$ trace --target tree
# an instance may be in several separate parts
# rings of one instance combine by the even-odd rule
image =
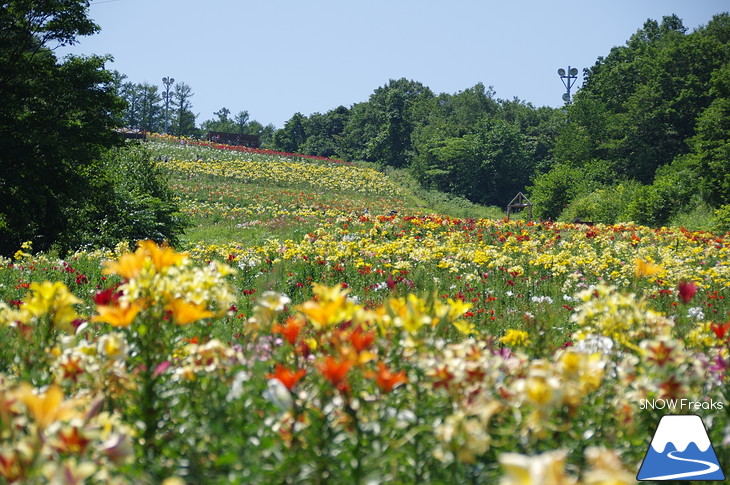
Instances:
[[[692,148],[691,160],[695,163],[697,173],[704,191],[706,200],[717,207],[723,205],[730,204],[730,168],[730,61],[725,66],[713,73],[713,77],[711,90],[715,98],[708,108],[700,115],[697,125],[697,134],[689,141]]]
[[[424,171],[426,180],[441,190],[463,196],[474,202],[490,205],[505,206],[518,191],[524,191],[532,176],[531,161],[527,155],[527,146],[525,138],[514,125],[498,119],[484,119],[471,134],[445,139],[442,145],[432,149],[433,161]]]
[[[716,207],[730,200],[730,178],[726,167],[730,161],[728,135],[730,131],[730,74],[730,16],[726,13],[715,16],[707,25],[688,34],[677,16],[664,17],[661,22],[649,20],[623,46],[613,48],[607,57],[601,58],[586,72],[583,86],[568,109],[567,121],[558,131],[552,154],[557,166],[536,178],[530,194],[541,217],[558,217],[563,208],[568,207],[564,217],[577,212],[596,221],[609,221],[608,211],[599,217],[598,204],[611,205],[614,216],[652,225],[669,224],[675,217],[690,213],[707,203]]]
[[[246,124],[246,127],[243,134],[252,135],[258,135],[262,147],[269,147],[276,131],[274,124],[262,125],[259,121],[253,120]]]
[[[429,88],[418,82],[402,78],[398,80],[390,80],[388,84],[375,90],[368,100],[366,108],[362,110],[353,110],[345,131],[345,138],[349,138],[349,145],[365,160],[396,167],[404,167],[409,165],[413,156],[411,136],[418,122],[416,106],[420,103],[433,97],[433,93]],[[368,138],[362,138],[357,148],[359,134],[366,134]]]
[[[341,150],[340,141],[349,117],[349,111],[345,106],[340,106],[324,114],[318,113],[312,114],[308,119],[306,125],[306,141],[298,148],[305,154],[329,157],[340,156]]]
[[[35,249],[47,248],[66,231],[77,207],[82,206],[93,191],[93,180],[97,166],[95,160],[108,148],[122,142],[114,130],[124,104],[116,95],[113,76],[104,69],[105,57],[69,57],[60,63],[50,47],[75,44],[76,37],[95,33],[99,28],[87,17],[89,2],[82,0],[47,1],[23,0],[4,1],[0,13],[0,147],[0,193],[0,253],[8,254],[14,251],[22,241],[33,240]]]
[[[159,92],[157,86],[146,82],[138,85],[140,92],[140,128],[144,130],[153,132],[162,131],[164,127],[164,120],[165,114],[162,102],[163,98]]]
[[[629,39],[625,46],[613,48],[607,57],[599,59],[595,65],[587,70],[583,87],[576,95],[568,113],[572,131],[577,131],[582,138],[575,147],[561,139],[561,161],[581,166],[597,158],[609,161],[617,173],[650,184],[658,167],[671,163],[675,157],[688,153],[690,149],[687,140],[694,135],[696,118],[711,103],[711,95],[707,88],[714,70],[721,66],[728,57],[727,43],[715,32],[702,28],[688,35],[680,19],[675,16],[663,17],[661,24],[651,19]]]
[[[233,121],[235,125],[237,133],[242,134],[247,134],[246,130],[249,119],[249,115],[248,111],[244,110],[239,112],[235,117]]]
[[[60,63],[47,44],[72,44],[77,36],[95,32],[98,28],[87,19],[88,0],[14,0],[3,4],[0,15],[0,147],[0,232],[0,254],[11,254],[25,241],[32,241],[34,251],[55,247],[63,254],[82,245],[101,244],[110,247],[121,239],[144,238],[165,239],[174,242],[182,230],[183,223],[172,195],[145,151],[140,146],[129,148],[115,130],[119,125],[125,103],[118,95],[122,90],[123,76],[104,70],[105,56],[69,57]]]
[[[275,132],[273,138],[273,145],[276,150],[292,153],[298,152],[300,147],[306,139],[306,133],[305,131],[306,117],[297,111],[285,124],[283,128]]]
[[[142,119],[141,115],[142,105],[141,99],[143,93],[140,85],[131,82],[127,82],[122,85],[120,92],[121,97],[126,101],[126,108],[123,115],[123,125],[129,128],[138,129],[142,126]]]
[[[172,101],[172,105],[174,109],[174,115],[172,118],[172,131],[176,136],[190,135],[195,132],[195,115],[192,111],[192,104],[191,99],[194,94],[190,86],[184,83],[176,83],[171,94]]]
[[[229,116],[231,112],[228,108],[224,107],[214,113],[216,119],[207,120],[201,123],[201,129],[207,132],[212,131],[232,133],[233,132],[234,122]]]

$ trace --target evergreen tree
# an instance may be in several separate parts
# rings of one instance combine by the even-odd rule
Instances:
[[[196,129],[195,124],[196,115],[192,111],[192,103],[191,99],[194,94],[191,87],[184,83],[176,83],[171,94],[171,103],[174,113],[171,117],[171,132],[178,136],[188,136],[194,134]]]

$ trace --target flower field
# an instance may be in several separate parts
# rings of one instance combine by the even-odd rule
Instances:
[[[149,143],[192,225],[182,246],[174,249],[147,241],[102,251],[81,251],[62,260],[26,245],[0,265],[0,483],[358,483],[633,484],[660,417],[668,413],[701,415],[723,470],[730,473],[729,349],[730,323],[730,234],[695,233],[679,228],[650,229],[629,223],[613,226],[457,218],[430,213],[416,197],[375,169],[326,160],[159,141]]]

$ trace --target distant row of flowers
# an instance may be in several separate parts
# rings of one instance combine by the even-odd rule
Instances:
[[[321,156],[284,152],[273,150],[226,144],[186,137],[179,137],[167,134],[149,133],[148,137],[152,140],[169,142],[209,148],[243,153],[291,157],[321,161],[330,163],[350,165],[351,162]]]
[[[180,158],[168,158],[159,162],[165,169],[186,174],[201,174],[229,178],[250,183],[263,183],[290,187],[307,186],[321,191],[337,193],[357,192],[369,194],[402,195],[404,190],[396,185],[381,172],[372,169],[353,166],[335,165],[308,162],[284,157],[259,159],[250,158],[246,159],[222,160],[218,158],[202,157],[189,152],[180,154]]]

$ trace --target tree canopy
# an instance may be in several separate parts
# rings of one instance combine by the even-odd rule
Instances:
[[[113,130],[122,104],[115,94],[110,73],[104,69],[105,57],[69,57],[60,63],[49,46],[73,44],[78,36],[93,34],[99,29],[87,16],[88,0],[52,1],[12,0],[4,3],[0,13],[0,124],[1,149],[0,154],[0,185],[3,195],[0,199],[0,251],[5,252],[18,247],[19,241],[34,239],[39,247],[47,246],[65,230],[74,207],[78,206],[93,178],[95,168],[94,161],[104,150],[119,143],[119,138]]]
[[[566,108],[537,107],[518,99],[496,99],[494,91],[480,83],[455,94],[436,94],[420,83],[405,79],[393,80],[375,90],[367,101],[308,116],[296,113],[273,138],[274,148],[364,161],[410,170],[424,185],[463,196],[475,202],[504,207],[517,191],[529,192],[537,217],[553,219],[575,217],[598,222],[615,222],[621,219],[656,225],[668,223],[682,213],[715,209],[730,202],[730,144],[730,17],[725,13],[714,16],[707,24],[689,33],[676,14],[648,21],[621,46],[617,46],[584,71],[583,84]]]
[[[0,162],[0,253],[11,254],[24,241],[32,241],[36,249],[46,249],[55,243],[63,251],[83,242],[82,225],[89,224],[86,234],[94,231],[94,224],[106,219],[111,225],[117,224],[116,214],[104,212],[119,205],[117,197],[125,197],[117,188],[110,164],[103,162],[110,148],[122,145],[123,141],[115,129],[122,118],[123,101],[117,96],[120,78],[104,68],[108,58],[98,56],[57,58],[53,50],[56,46],[73,44],[78,37],[95,33],[99,28],[88,17],[89,2],[84,0],[10,0],[3,3],[0,15]],[[178,227],[161,233],[166,238],[173,238]],[[176,211],[171,204],[160,211],[170,215]],[[139,103],[139,119],[144,120],[144,103]]]
[[[595,209],[581,201],[594,191],[605,185],[635,181],[641,184],[623,206],[611,214],[604,214],[601,222],[612,222],[620,218],[655,225],[666,224],[677,214],[703,203],[715,207],[729,202],[727,130],[728,126],[728,73],[730,69],[730,18],[727,13],[715,16],[708,24],[689,34],[677,16],[665,16],[660,23],[650,19],[622,46],[615,47],[607,56],[585,71],[585,81],[568,110],[567,120],[555,142],[553,171],[581,173],[581,189],[562,207],[542,203],[556,196],[551,188],[558,172],[535,177],[533,190],[539,216],[556,218],[571,202],[583,209],[573,211],[594,221]]]

